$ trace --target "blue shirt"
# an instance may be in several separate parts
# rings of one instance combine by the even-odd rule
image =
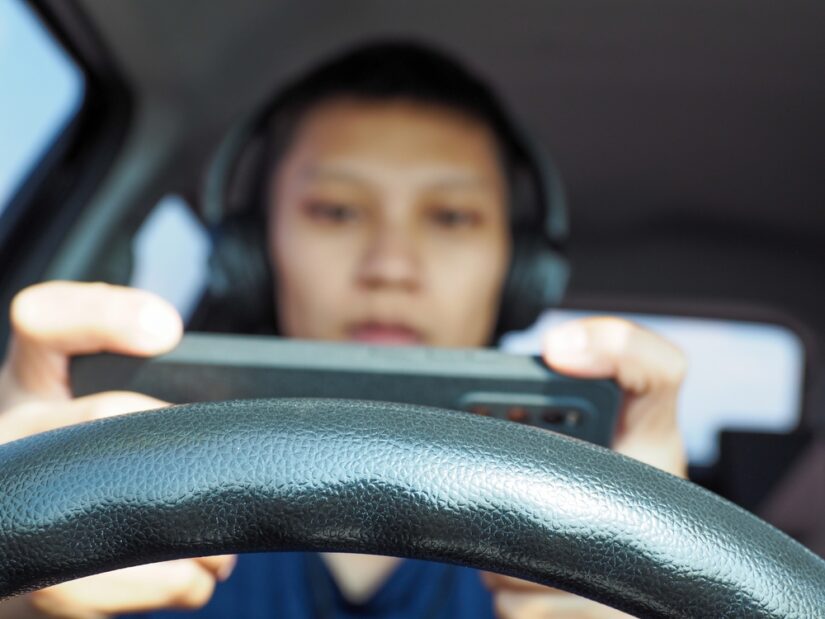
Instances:
[[[345,600],[319,555],[307,553],[267,553],[241,555],[229,581],[219,583],[209,604],[195,613],[161,612],[128,616],[137,619],[181,619],[188,617],[203,619],[342,619],[354,617],[376,619],[493,619],[492,596],[482,584],[478,570],[437,563],[409,560],[400,562],[377,592],[364,604],[351,604]]]

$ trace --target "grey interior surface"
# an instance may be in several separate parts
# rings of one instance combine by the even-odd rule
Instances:
[[[201,3],[160,0],[78,0],[77,6],[93,23],[136,98],[135,116],[124,151],[55,261],[51,275],[80,278],[100,262],[102,245],[76,240],[99,238],[150,207],[169,190],[197,193],[207,159],[230,126],[256,108],[284,79],[347,43],[383,36],[405,36],[433,41],[454,51],[491,78],[554,155],[566,179],[572,203],[571,252],[575,267],[569,301],[639,305],[673,298],[682,311],[702,311],[705,306],[763,307],[825,332],[825,295],[818,284],[825,269],[825,185],[821,181],[825,152],[825,3],[805,0],[694,0],[571,0],[503,2],[484,0],[450,2],[388,0],[274,2],[249,0]]]

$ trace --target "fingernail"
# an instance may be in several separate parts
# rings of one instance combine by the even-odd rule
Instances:
[[[140,311],[138,318],[139,326],[144,334],[156,340],[168,341],[177,335],[180,328],[180,322],[178,317],[175,312],[161,303],[154,301],[144,304]]]
[[[228,557],[228,561],[219,568],[217,576],[219,580],[223,582],[227,580],[231,575],[237,563],[237,556],[233,555]]]

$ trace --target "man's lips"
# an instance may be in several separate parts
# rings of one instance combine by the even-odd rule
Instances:
[[[421,344],[423,340],[422,334],[413,328],[402,324],[396,324],[372,322],[367,322],[354,325],[349,330],[349,335],[352,340],[370,344],[395,345],[412,345]]]

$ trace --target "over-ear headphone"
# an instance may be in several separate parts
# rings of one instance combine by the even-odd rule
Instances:
[[[522,210],[535,215],[522,222],[511,222],[513,241],[513,252],[507,277],[504,284],[495,336],[499,337],[509,331],[524,329],[534,322],[543,311],[558,304],[563,296],[570,276],[570,265],[563,251],[569,232],[567,199],[561,177],[555,165],[536,142],[518,127],[510,114],[506,114],[515,142],[522,152],[522,161],[515,171],[511,201],[524,201],[533,206]]]
[[[271,173],[266,155],[267,133],[278,113],[277,101],[252,120],[235,128],[221,144],[209,167],[202,197],[201,214],[212,230],[213,248],[208,289],[190,322],[190,327],[203,330],[256,333],[275,333],[277,320],[273,277],[267,246],[266,227],[260,206],[266,175]],[[545,153],[519,126],[500,102],[495,101],[501,121],[496,129],[508,135],[498,137],[510,145],[514,161],[510,171],[513,250],[509,270],[503,288],[495,336],[529,326],[546,308],[556,305],[562,298],[569,276],[569,264],[563,252],[564,243],[568,235],[568,219],[566,197],[559,173]]]

